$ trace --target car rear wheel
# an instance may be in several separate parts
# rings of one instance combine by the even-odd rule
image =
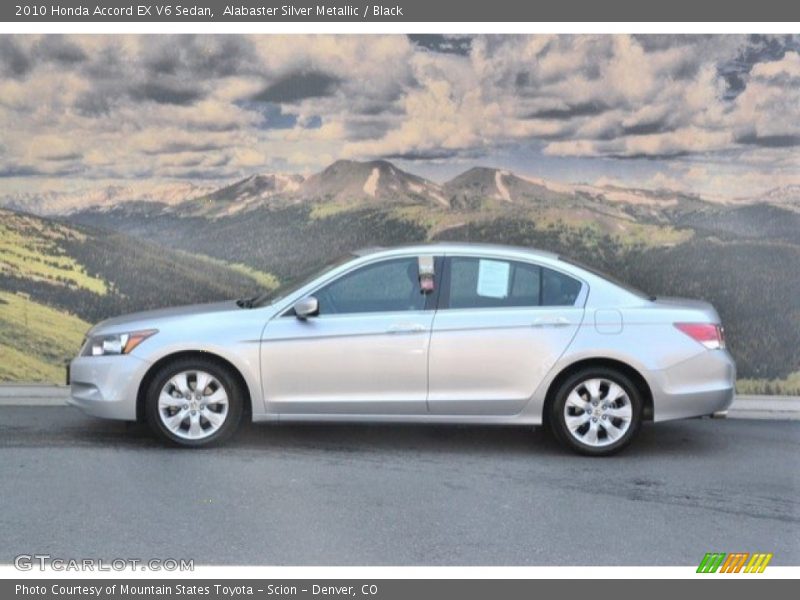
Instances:
[[[220,443],[232,435],[238,427],[241,418],[243,406],[242,393],[238,383],[230,370],[213,361],[205,359],[185,359],[168,364],[157,373],[147,390],[146,401],[146,414],[149,425],[162,439],[177,445],[196,447]]]
[[[641,424],[642,404],[641,394],[636,386],[623,374],[613,369],[603,368],[588,368],[568,377],[559,387],[549,410],[549,425],[558,439],[569,448],[584,455],[599,456],[611,455],[623,449],[633,440]]]

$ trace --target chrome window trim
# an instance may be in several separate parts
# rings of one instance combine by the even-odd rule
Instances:
[[[294,315],[284,315],[298,299],[308,295],[312,295],[318,290],[339,278],[346,275],[359,268],[387,260],[424,256],[440,257],[444,259],[451,257],[480,258],[521,262],[536,266],[550,269],[577,280],[581,283],[582,287],[573,306],[584,309],[589,298],[590,285],[584,278],[556,264],[557,255],[541,257],[545,259],[541,262],[521,251],[517,251],[507,254],[489,251],[485,248],[479,248],[483,251],[443,251],[443,248],[425,247],[414,249],[413,247],[402,251],[393,250],[359,256],[354,254],[353,262],[341,265],[320,279],[310,282],[305,286],[282,298],[275,305],[267,305],[261,308],[271,308],[274,312],[268,320]],[[522,307],[530,310],[559,308],[554,306],[547,307]],[[447,310],[486,310],[488,308],[446,309]],[[439,311],[438,307],[426,309],[422,312]],[[370,312],[371,313],[347,313],[364,315],[375,314],[390,314]],[[499,310],[516,309],[520,307],[505,307]]]

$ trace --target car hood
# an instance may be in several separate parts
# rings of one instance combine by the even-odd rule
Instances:
[[[105,320],[97,324],[90,330],[89,334],[122,332],[126,327],[131,326],[138,328],[157,328],[160,323],[167,320],[189,316],[241,310],[234,300],[221,302],[189,305],[132,313]]]

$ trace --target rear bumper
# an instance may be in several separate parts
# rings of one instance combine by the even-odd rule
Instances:
[[[653,393],[654,421],[661,421],[709,415],[727,410],[734,401],[736,370],[734,361],[728,352],[723,349],[703,352],[668,369],[651,372],[651,389]]]
[[[93,416],[112,419],[136,420],[136,407],[139,384],[150,366],[148,362],[130,355],[121,356],[102,356],[78,357],[71,362],[69,370],[70,384],[70,396],[68,403]]]

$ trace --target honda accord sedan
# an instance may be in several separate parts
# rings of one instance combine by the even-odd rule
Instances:
[[[158,436],[174,444],[197,447],[221,442],[233,434],[244,417],[253,421],[316,422],[450,423],[492,425],[546,426],[567,447],[587,455],[611,455],[630,443],[644,421],[660,421],[708,415],[727,409],[734,396],[735,364],[726,349],[719,315],[709,303],[693,300],[651,297],[555,254],[524,248],[448,243],[358,251],[296,282],[253,298],[137,313],[104,321],[90,330],[78,357],[70,365],[71,403],[96,417],[148,422]]]

